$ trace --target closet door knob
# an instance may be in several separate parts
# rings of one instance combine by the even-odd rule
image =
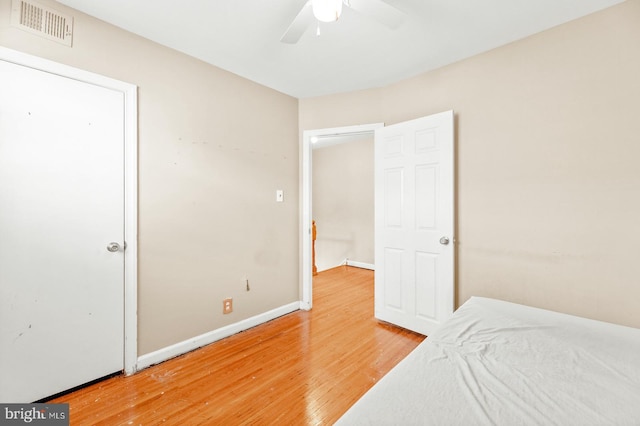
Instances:
[[[108,244],[107,249],[110,252],[116,252],[120,250],[120,246],[119,244],[115,242],[110,242],[112,243]]]
[[[448,245],[450,241],[448,237],[444,236],[440,238],[439,242],[443,245]]]

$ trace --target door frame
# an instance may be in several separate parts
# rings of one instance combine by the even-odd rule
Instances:
[[[63,77],[121,92],[124,97],[124,195],[124,235],[126,247],[124,254],[124,332],[123,337],[124,347],[123,362],[125,374],[129,375],[135,373],[137,369],[137,254],[137,199],[138,171],[137,148],[137,86],[97,74],[86,71],[0,46],[0,60],[42,71]]]
[[[342,127],[307,130],[303,131],[301,157],[301,224],[300,230],[301,252],[301,293],[300,308],[304,310],[312,310],[312,239],[311,235],[312,215],[312,145],[314,141],[323,138],[364,134],[374,135],[376,129],[384,127],[384,123],[370,123],[372,124],[356,125]]]

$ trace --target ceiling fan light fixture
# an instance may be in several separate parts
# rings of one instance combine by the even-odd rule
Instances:
[[[316,19],[323,22],[330,22],[337,21],[341,14],[342,10],[343,0],[311,0],[312,5],[313,13]]]

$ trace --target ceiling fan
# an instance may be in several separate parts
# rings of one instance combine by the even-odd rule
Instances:
[[[306,31],[310,27],[316,22],[328,22],[337,21],[341,14],[343,5],[371,18],[392,29],[399,27],[403,20],[404,15],[401,11],[381,0],[308,0],[299,12],[281,38],[280,41],[284,43],[294,44],[298,42],[301,37]]]

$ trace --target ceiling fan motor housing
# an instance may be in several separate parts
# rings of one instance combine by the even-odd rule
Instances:
[[[313,12],[314,16],[320,21],[325,22],[330,22],[337,21],[341,14],[342,10],[343,0],[312,0],[312,4]]]

